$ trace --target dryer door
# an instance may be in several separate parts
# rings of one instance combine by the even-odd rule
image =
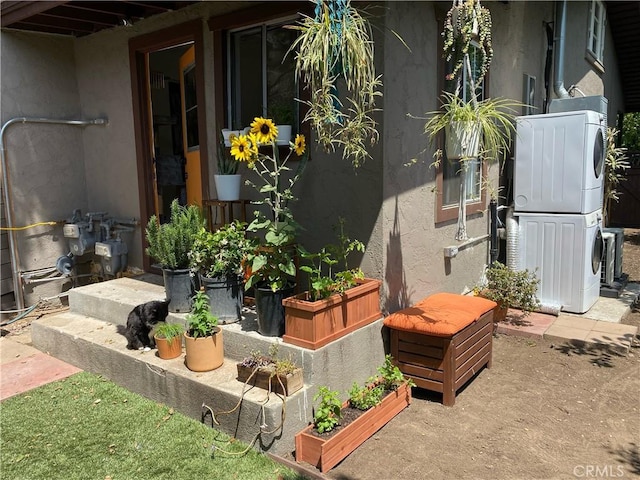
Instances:
[[[602,258],[603,254],[603,241],[602,232],[600,227],[598,227],[594,239],[592,249],[592,256],[591,261],[592,271],[594,275],[597,273],[601,265]]]
[[[593,156],[593,165],[595,177],[598,178],[602,175],[605,157],[604,138],[602,129],[598,128],[594,141]]]

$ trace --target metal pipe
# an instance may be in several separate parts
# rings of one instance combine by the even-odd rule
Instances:
[[[72,120],[41,118],[17,117],[6,121],[0,130],[0,159],[2,171],[2,182],[6,211],[6,217],[7,227],[11,228],[14,226],[13,219],[13,210],[10,192],[9,191],[9,175],[6,157],[5,133],[10,126],[17,123],[35,123],[80,126],[99,125],[108,125],[108,119],[104,118],[98,118],[90,120]],[[24,295],[22,290],[21,275],[19,264],[19,255],[17,247],[16,232],[10,229],[8,233],[13,280],[14,293],[17,309],[24,309]]]
[[[556,3],[557,7],[556,12],[556,49],[554,57],[554,90],[559,98],[570,98],[568,92],[564,86],[564,68],[565,46],[566,22],[566,12],[567,4],[566,0],[564,0]]]
[[[519,226],[518,220],[514,216],[514,212],[513,207],[509,207],[506,216],[506,229],[507,233],[506,252],[506,266],[513,270],[519,270],[519,234],[518,230]]]

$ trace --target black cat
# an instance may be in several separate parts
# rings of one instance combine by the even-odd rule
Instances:
[[[129,313],[124,334],[128,341],[127,348],[132,350],[141,349],[146,347],[155,348],[155,342],[153,335],[156,324],[160,322],[164,322],[168,314],[168,309],[169,301],[151,301],[137,306]]]

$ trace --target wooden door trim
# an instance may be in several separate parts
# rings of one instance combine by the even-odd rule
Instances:
[[[153,190],[150,179],[152,179],[149,138],[147,133],[152,123],[146,108],[146,88],[144,70],[144,57],[149,53],[186,42],[194,42],[196,69],[196,92],[198,105],[203,105],[198,110],[198,122],[200,151],[201,156],[202,192],[203,198],[209,198],[209,182],[206,110],[205,89],[205,60],[202,21],[198,19],[129,39],[129,52],[134,128],[136,151],[141,226],[143,233],[148,220],[153,213]],[[144,253],[147,245],[144,233],[141,236],[143,256],[143,267],[146,272],[152,268],[149,257]]]

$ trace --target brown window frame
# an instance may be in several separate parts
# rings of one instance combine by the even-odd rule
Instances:
[[[452,221],[458,219],[459,202],[449,205],[444,205],[444,175],[443,162],[449,161],[443,156],[442,160],[436,169],[436,192],[435,213],[434,218],[436,224]],[[487,196],[485,188],[480,188],[480,199],[477,201],[467,201],[466,206],[466,218],[483,213],[487,207]],[[440,56],[437,69],[438,77],[438,91],[441,93],[445,91],[445,86],[446,64],[444,58]],[[436,143],[437,148],[444,152],[444,144],[445,142],[444,133],[440,133]],[[484,94],[485,98],[489,98],[489,73],[487,73],[484,80]],[[485,161],[481,161],[481,179],[486,178],[488,171],[488,167]],[[442,31],[444,22],[444,12],[438,19],[439,31]],[[442,51],[443,47],[443,43],[442,36],[438,35],[438,51]]]

